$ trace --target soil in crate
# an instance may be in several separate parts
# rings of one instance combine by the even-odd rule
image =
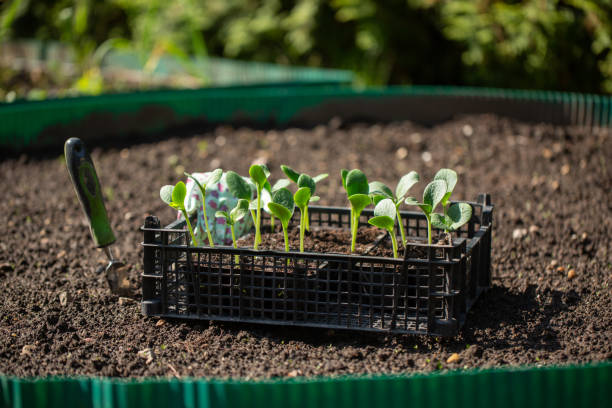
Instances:
[[[305,232],[304,241],[304,250],[308,252],[353,255],[361,255],[383,257],[393,257],[393,253],[390,240],[387,232],[383,232],[379,229],[370,227],[359,227],[355,247],[355,252],[351,252],[351,235],[350,230],[338,228],[312,226],[310,230]],[[262,239],[259,249],[272,249],[284,252],[285,246],[283,233],[277,227],[274,233],[268,232],[269,228],[263,228]],[[288,233],[290,251],[299,251],[299,228],[289,228]],[[408,257],[419,258],[426,258],[426,251],[421,248],[408,245]],[[251,233],[240,238],[237,242],[239,247],[247,247],[252,248],[253,244],[254,234]],[[401,239],[398,238],[398,257],[404,257],[404,248],[401,244]],[[409,239],[409,243],[422,243],[424,241]]]

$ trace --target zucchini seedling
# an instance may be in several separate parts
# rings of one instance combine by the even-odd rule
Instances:
[[[443,214],[432,214],[432,225],[437,228],[442,229],[447,233],[450,242],[452,243],[451,232],[455,231],[470,220],[472,213],[472,206],[466,203],[460,203],[450,204],[450,197],[457,182],[457,174],[454,170],[445,168],[438,171],[434,177],[434,180],[444,180],[446,183],[446,192],[441,202],[443,209]]]
[[[282,178],[278,180],[272,187],[268,181],[264,187],[272,197],[274,193],[280,190],[280,189],[288,187],[291,183],[290,180]],[[267,209],[270,215],[270,231],[274,233],[275,225],[275,215]]]
[[[405,246],[406,239],[404,227],[399,209],[411,187],[419,181],[419,175],[415,171],[411,171],[400,179],[396,187],[395,193],[387,186],[384,183],[376,181],[369,183],[369,193],[372,198],[373,203],[376,205],[383,199],[391,199],[395,206],[397,219],[401,237],[401,241]]]
[[[235,207],[228,213],[225,211],[216,211],[215,216],[218,218],[224,218],[226,223],[230,226],[232,239],[234,248],[237,248],[237,243],[235,235],[235,224],[249,213],[249,209],[248,208],[249,204],[248,200],[244,199],[239,199],[237,202]],[[235,254],[235,263],[239,265],[239,256]]]
[[[233,171],[228,171],[226,174],[226,182],[228,186],[229,190],[232,195],[238,199],[243,199],[250,203],[253,201],[253,194],[254,192],[251,188],[251,184],[240,175]],[[249,210],[253,219],[254,224],[256,219],[254,210],[251,210],[251,206],[249,205]]]
[[[187,192],[186,186],[184,182],[180,181],[175,186],[169,185],[163,186],[160,190],[160,198],[172,208],[180,211],[185,219],[187,227],[193,242],[194,247],[199,245],[193,231],[184,203]]]
[[[351,206],[350,217],[351,237],[351,252],[355,252],[355,247],[360,216],[362,211],[369,205],[373,202],[372,201],[369,195],[369,187],[367,178],[363,172],[357,168],[350,171],[343,169],[341,172],[343,186],[347,192],[347,196]]]
[[[222,169],[218,168],[209,173],[206,179],[201,183],[197,179],[197,178],[190,174],[185,172],[184,174],[195,182],[199,189],[201,193],[202,197],[202,208],[208,240],[210,247],[214,247],[214,242],[210,230],[207,217],[206,210],[206,188],[219,182],[221,178],[223,173]]]
[[[311,188],[311,195],[314,196],[316,191],[316,183],[323,180],[328,177],[328,173],[323,173],[318,175],[314,177],[311,177],[305,173],[299,173],[290,167],[286,165],[281,165],[280,167],[283,172],[288,178],[291,182],[292,181],[297,184],[298,188],[307,187]],[[305,227],[305,231],[310,231],[308,209],[306,206]],[[285,179],[281,179],[280,181]]]
[[[250,177],[256,187],[256,194],[257,192],[255,208],[256,209],[255,224],[255,232],[254,249],[257,250],[258,246],[261,242],[261,202],[262,192],[267,182],[267,178],[271,174],[266,166],[255,164],[250,167],[249,172]]]
[[[450,202],[450,197],[456,185],[457,181],[457,174],[454,170],[445,168],[439,170],[434,177],[434,180],[444,180],[446,184],[446,192],[444,196],[441,201],[441,204],[443,208],[443,214],[446,215],[447,213],[447,208]]]
[[[418,202],[415,198],[411,197],[406,198],[405,203],[408,205],[413,205],[418,206],[425,215],[427,222],[428,240],[428,244],[432,244],[431,217],[436,207],[442,200],[446,192],[446,182],[443,180],[434,180],[427,185],[423,194],[423,202]]]
[[[396,204],[392,199],[384,198],[377,203],[374,210],[374,217],[369,219],[368,223],[379,228],[387,230],[391,238],[394,258],[398,258],[397,249],[398,248],[394,226],[395,226],[395,219],[397,212]]]
[[[300,209],[301,216],[300,219],[300,252],[304,252],[304,234],[307,227],[308,221],[308,206],[310,202],[318,201],[320,197],[312,195],[312,188],[306,185],[305,185],[297,190],[293,198],[296,206]],[[314,181],[308,176],[303,173],[300,177],[300,182],[305,176],[311,180],[308,183],[312,182],[312,186],[314,186]]]
[[[283,187],[276,191],[272,196],[272,201],[268,203],[268,208],[270,212],[280,220],[284,236],[285,252],[289,252],[288,227],[289,222],[293,215],[295,206],[293,197],[291,193],[288,189]],[[286,263],[290,263],[288,259]]]
[[[455,231],[465,224],[471,219],[472,213],[472,207],[467,203],[455,203],[450,205],[445,214],[434,213],[431,217],[431,222],[434,227],[444,230],[448,235],[450,242],[453,243],[450,234],[451,232]]]

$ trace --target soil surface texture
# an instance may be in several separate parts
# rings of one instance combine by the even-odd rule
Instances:
[[[312,226],[309,231],[305,231],[304,238],[304,251],[309,252],[347,254],[351,254],[351,235],[350,230]],[[374,228],[365,227],[358,230],[354,254],[358,255],[379,256],[393,256],[392,249],[388,249],[382,245],[384,235],[381,231]],[[272,249],[280,251],[285,251],[285,244],[283,232],[277,231],[273,233],[266,232],[267,228],[262,228],[262,241],[259,247],[261,249]],[[288,239],[290,250],[295,251],[299,250],[300,245],[299,228],[290,228],[288,230]],[[254,234],[248,234],[237,240],[237,246],[252,248],[253,246]]]
[[[612,229],[612,131],[608,130],[526,124],[487,115],[459,118],[428,129],[408,122],[344,125],[337,120],[311,129],[262,130],[222,127],[189,137],[174,137],[128,146],[91,148],[116,236],[115,254],[128,263],[135,296],[122,299],[110,293],[100,268],[107,262],[102,251],[94,249],[86,223],[70,181],[60,152],[0,159],[0,189],[5,193],[0,205],[0,294],[0,374],[23,376],[72,375],[117,376],[189,376],[257,378],[383,373],[407,373],[480,367],[582,363],[612,359],[612,246],[609,234]],[[158,215],[165,226],[177,217],[159,198],[159,187],[184,178],[183,171],[207,171],[218,167],[246,174],[251,163],[267,163],[274,179],[281,177],[280,163],[311,174],[330,173],[330,177],[316,186],[323,205],[347,205],[339,174],[341,168],[361,168],[370,179],[386,182],[393,188],[403,174],[415,169],[423,179],[411,191],[418,198],[439,167],[453,167],[460,175],[453,199],[475,199],[479,192],[489,192],[495,205],[492,258],[493,287],[474,305],[459,336],[448,339],[198,321],[186,322],[142,317],[138,297],[142,267],[142,234],[139,229],[148,213]]]

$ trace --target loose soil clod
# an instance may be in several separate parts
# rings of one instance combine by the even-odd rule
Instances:
[[[95,252],[58,149],[54,157],[26,156],[0,161],[0,189],[6,193],[0,205],[0,225],[5,226],[0,251],[0,373],[19,376],[54,375],[265,377],[330,375],[427,371],[442,369],[449,355],[458,353],[461,367],[537,364],[562,364],[603,360],[612,356],[612,272],[610,265],[612,220],[608,197],[612,187],[610,130],[530,125],[491,116],[476,116],[451,121],[432,128],[421,128],[409,122],[341,127],[335,124],[310,130],[292,129],[267,131],[221,127],[193,138],[174,138],[153,143],[97,149],[92,152],[108,200],[107,206],[117,237],[116,256],[130,265],[129,282],[138,289],[142,257],[140,226],[147,214],[157,214],[166,225],[176,216],[158,197],[158,186],[177,182],[176,168],[204,171],[219,167],[246,174],[252,160],[266,161],[275,179],[281,176],[280,161],[313,173],[330,172],[330,178],[316,187],[322,205],[348,205],[338,177],[341,168],[361,168],[372,179],[392,184],[407,171],[417,170],[424,180],[431,179],[440,166],[457,169],[462,185],[453,197],[472,200],[479,192],[490,192],[496,205],[493,235],[493,288],[476,302],[459,337],[439,340],[409,336],[364,335],[349,332],[216,323],[165,321],[142,317],[136,305],[119,305],[119,298],[109,293],[104,276],[95,271],[106,259],[101,251]],[[560,264],[571,265],[580,279],[555,271]],[[569,165],[571,177],[559,174],[563,162]],[[528,229],[520,239],[512,239],[514,229]],[[59,293],[71,294],[65,306],[60,306]],[[413,195],[420,196],[425,182],[414,186]],[[529,225],[540,227],[536,235]],[[175,163],[167,159],[176,154]]]

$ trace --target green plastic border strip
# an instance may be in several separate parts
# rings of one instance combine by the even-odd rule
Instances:
[[[144,92],[5,104],[0,104],[0,148],[19,150],[29,146],[42,147],[61,144],[67,137],[76,135],[86,140],[139,133],[154,133],[193,122],[220,123],[236,121],[245,121],[258,124],[286,125],[295,123],[314,124],[327,120],[332,116],[339,116],[349,119],[396,120],[405,119],[433,123],[448,119],[455,114],[483,113],[490,112],[526,120],[546,122],[564,125],[575,125],[612,127],[612,96],[541,91],[435,86],[392,87],[359,89],[347,86],[324,84],[300,85],[292,86],[255,86],[210,88],[194,90]]]
[[[264,125],[317,124],[335,115],[348,119],[393,120],[407,119],[428,123],[436,123],[458,114],[483,113],[489,112],[525,120],[546,122],[563,125],[574,125],[612,127],[612,96],[538,91],[436,86],[389,87],[360,89],[334,84],[293,85],[295,86],[257,86],[209,88],[197,90],[143,92],[5,104],[0,104],[0,148],[18,150],[30,146],[42,147],[61,144],[68,136],[78,136],[86,140],[127,135],[137,133],[154,133],[195,122],[204,122],[212,124],[240,121]]]
[[[612,385],[612,362],[604,362],[595,365],[577,366],[460,371],[409,376],[391,376],[297,379],[265,381],[246,381],[190,379],[148,379],[70,378],[24,379],[0,377],[0,407],[7,408],[38,407],[43,408],[67,407],[118,408],[151,407],[155,406],[183,408],[240,407],[283,408],[291,407],[336,408],[409,407],[448,408],[452,407],[483,408],[497,407],[543,408],[610,407]]]

